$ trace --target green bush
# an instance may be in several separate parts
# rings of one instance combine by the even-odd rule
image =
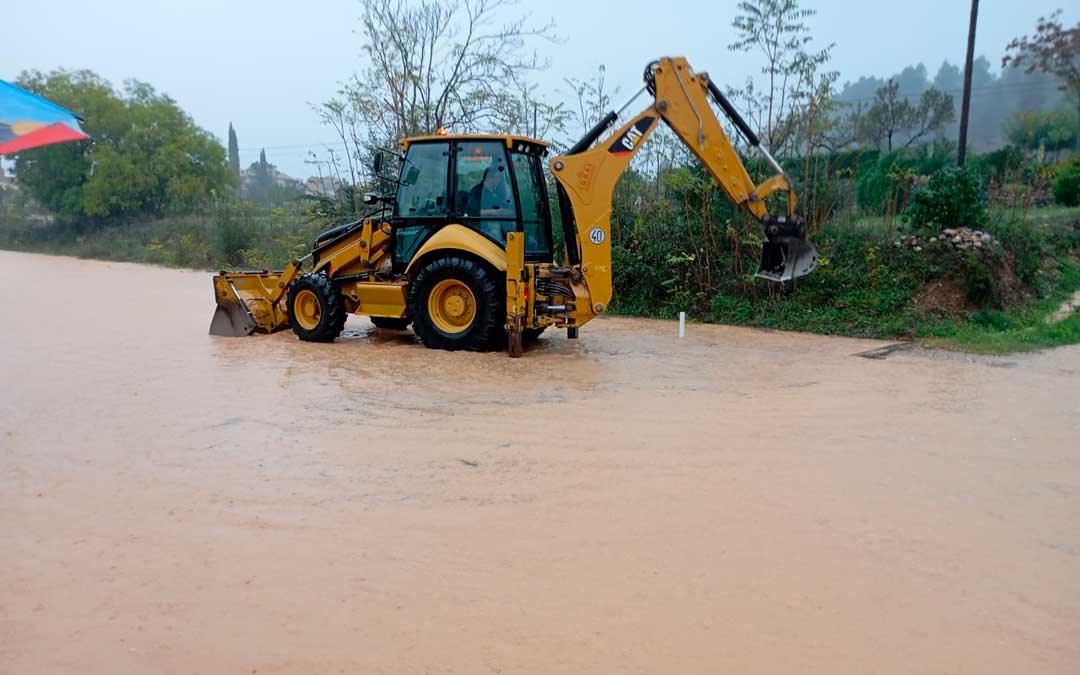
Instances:
[[[1038,164],[1027,159],[1023,150],[1015,145],[1010,145],[983,155],[971,156],[968,162],[968,167],[975,172],[984,180],[994,179],[999,183],[1022,182],[1029,182],[1033,179]]]
[[[212,231],[218,257],[228,265],[240,265],[244,263],[244,251],[253,247],[256,241],[257,227],[249,204],[240,205],[224,204],[216,207],[212,227]]]
[[[905,280],[910,286],[923,287],[947,280],[955,282],[964,292],[966,300],[972,305],[984,307],[1001,305],[1006,291],[1000,271],[1003,265],[1002,252],[994,247],[962,250],[943,243],[929,244],[921,251],[917,252],[907,247],[897,248],[892,264],[892,273]]]
[[[1053,192],[1056,203],[1066,206],[1080,206],[1080,160],[1075,160],[1059,171],[1053,183]]]
[[[714,296],[711,302],[712,320],[717,322],[743,324],[750,322],[754,317],[754,310],[751,301],[746,298],[722,294]]]
[[[668,270],[665,262],[668,252],[664,250],[664,240],[656,239],[631,246],[614,246],[612,250],[612,264],[614,296],[611,303],[611,311],[634,316],[658,315],[666,301],[666,284]]]
[[[991,310],[982,310],[971,315],[970,320],[975,324],[982,327],[1000,331],[1006,331],[1011,327],[1011,323],[1007,316],[999,311]]]
[[[927,183],[915,189],[904,219],[916,230],[937,230],[942,228],[957,227],[980,228],[988,218],[982,186],[973,172],[957,167],[948,167],[934,173]]]
[[[859,168],[856,184],[856,203],[864,212],[878,214],[893,210],[901,211],[906,208],[911,186],[916,176],[932,175],[947,167],[956,153],[952,143],[933,143],[922,147],[903,149],[880,155],[869,155]]]
[[[870,213],[882,213],[893,199],[895,187],[893,182],[889,175],[889,167],[882,167],[880,163],[871,166],[858,176],[856,183],[856,203],[864,211]]]
[[[998,277],[995,275],[993,267],[1000,265],[1000,259],[995,256],[982,256],[971,251],[964,251],[961,260],[961,273],[960,278],[968,301],[974,304],[983,306],[994,305],[1000,306],[1003,296]]]
[[[1053,255],[1046,231],[1033,227],[1030,223],[1006,221],[999,222],[995,220],[987,223],[987,230],[1013,255],[1013,268],[1018,279],[1026,285],[1037,287],[1038,275],[1043,259],[1048,255]]]

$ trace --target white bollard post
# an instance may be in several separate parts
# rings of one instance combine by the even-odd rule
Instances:
[[[686,315],[684,311],[680,311],[679,316],[679,325],[678,334],[679,338],[685,338],[685,317]]]

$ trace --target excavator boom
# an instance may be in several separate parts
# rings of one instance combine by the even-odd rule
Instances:
[[[758,276],[776,281],[789,281],[810,273],[816,265],[817,253],[805,237],[805,223],[796,213],[796,198],[793,186],[776,161],[706,73],[695,73],[683,57],[666,57],[650,64],[645,73],[645,90],[654,98],[651,103],[598,146],[589,148],[618,119],[618,113],[611,112],[566,154],[553,159],[550,164],[562,201],[568,204],[563,216],[572,215],[573,243],[567,246],[572,265],[580,260],[582,272],[588,281],[593,313],[603,312],[611,297],[611,252],[610,227],[612,194],[619,176],[627,169],[632,158],[662,119],[695,156],[732,202],[746,209],[764,228],[765,241]],[[711,105],[717,105],[753,148],[758,149],[777,173],[755,185]],[[777,191],[787,192],[786,209],[783,214],[772,214],[767,211],[766,197]]]

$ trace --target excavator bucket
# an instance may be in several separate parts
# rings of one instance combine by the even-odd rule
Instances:
[[[801,217],[794,214],[775,216],[767,216],[762,222],[765,234],[761,260],[756,276],[773,281],[786,282],[809,274],[816,268],[818,257],[815,247],[805,238],[805,224]]]
[[[762,278],[774,281],[785,282],[810,274],[815,268],[817,263],[817,255],[815,247],[804,239],[790,238],[783,242],[774,242],[766,241],[763,245],[761,261],[756,276]]]
[[[249,335],[255,332],[271,333],[289,326],[288,319],[283,299],[286,290],[292,279],[287,270],[283,272],[262,271],[258,272],[223,272],[213,277],[213,282],[217,304],[211,323],[209,333],[213,335],[236,337]]]

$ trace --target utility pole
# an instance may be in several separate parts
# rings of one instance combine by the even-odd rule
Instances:
[[[964,77],[959,135],[959,141],[957,163],[959,167],[963,167],[965,163],[968,125],[970,109],[970,100],[976,30],[978,10],[978,0],[972,0]]]

